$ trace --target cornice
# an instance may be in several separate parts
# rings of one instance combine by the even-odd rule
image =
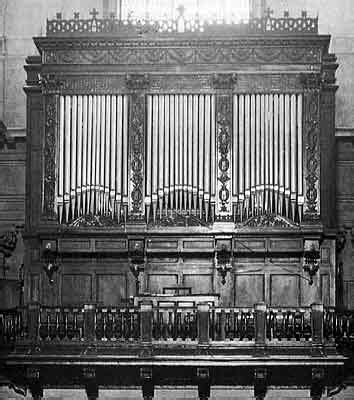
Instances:
[[[134,47],[141,48],[164,47],[169,48],[192,47],[229,47],[238,46],[244,48],[248,47],[279,46],[289,46],[314,47],[326,49],[330,40],[330,35],[295,35],[286,35],[282,36],[276,35],[247,35],[234,37],[226,36],[203,36],[195,34],[196,35],[185,35],[182,39],[178,36],[168,35],[164,35],[159,37],[146,35],[131,37],[121,37],[117,38],[104,36],[100,37],[35,37],[34,41],[40,53],[47,50],[79,50],[102,49],[122,48],[126,47],[130,48]]]

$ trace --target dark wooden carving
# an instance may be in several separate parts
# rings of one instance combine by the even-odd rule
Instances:
[[[131,189],[130,208],[133,218],[141,218],[144,213],[143,200],[144,193],[143,184],[144,162],[144,134],[145,102],[145,98],[143,94],[139,93],[136,93],[131,96],[130,131],[131,145],[131,182],[132,184]]]
[[[55,207],[55,187],[56,171],[55,167],[56,153],[56,141],[57,119],[57,96],[53,94],[45,96],[45,127],[44,150],[44,179],[43,202],[43,216],[49,220],[56,220],[57,218]]]
[[[232,112],[232,101],[230,95],[219,95],[217,98],[217,131],[218,153],[218,172],[219,170],[218,179],[219,183],[218,188],[218,206],[217,213],[221,219],[228,218],[230,215],[231,202],[230,197],[230,161],[231,139],[232,124],[231,120]]]
[[[306,151],[306,183],[305,214],[304,219],[307,221],[318,221],[320,216],[320,197],[319,186],[320,150],[320,126],[319,89],[313,89],[305,91],[305,129]]]

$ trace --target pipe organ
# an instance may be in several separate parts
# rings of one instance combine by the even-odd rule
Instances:
[[[110,214],[119,221],[122,215],[126,215],[126,211],[128,204],[128,97],[124,95],[62,95],[59,99],[60,104],[59,115],[59,136],[57,152],[58,156],[57,183],[57,212],[60,223],[66,223],[75,218],[87,214],[99,215]]]
[[[333,306],[335,297],[335,247],[332,233],[335,226],[334,169],[332,150],[334,146],[334,105],[336,57],[328,52],[329,38],[317,34],[317,19],[283,17],[251,18],[248,24],[206,23],[195,33],[181,15],[179,23],[184,29],[162,32],[159,24],[99,18],[95,9],[88,21],[77,16],[67,21],[61,15],[48,22],[47,36],[34,39],[41,56],[27,59],[28,137],[26,232],[28,238],[27,301],[39,301],[52,306],[95,302],[106,305],[115,305],[146,293],[163,296],[166,291],[216,296],[221,307],[250,307],[262,301],[273,307],[305,307],[316,301]],[[58,256],[61,260],[54,273],[51,267]],[[52,288],[45,273],[52,277]],[[49,261],[43,274],[43,262]]]

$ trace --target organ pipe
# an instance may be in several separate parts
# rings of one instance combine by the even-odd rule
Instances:
[[[84,96],[67,96],[60,96],[59,103],[60,114],[59,121],[59,143],[57,194],[57,210],[59,223],[67,223],[76,218],[90,213],[94,215],[105,215],[109,214],[120,220],[121,205],[126,206],[128,197],[128,153],[128,114],[128,100],[126,96],[100,96],[96,95]]]
[[[215,125],[215,119],[212,115],[215,111],[213,95],[151,95],[147,95],[146,182],[146,197],[145,204],[153,203],[153,211],[146,207],[147,220],[154,220],[162,215],[163,211],[186,214],[194,214],[207,221],[211,218],[211,200],[215,202],[215,182],[216,176],[215,159],[216,134]],[[158,203],[156,199],[156,188],[163,189],[163,196],[158,193]]]
[[[303,98],[302,94],[235,94],[233,100],[233,172],[233,202],[238,202],[237,210],[241,219],[260,214],[274,213],[282,215],[293,220],[301,220],[304,202],[303,185],[303,177],[302,106]],[[238,180],[234,175],[238,173]]]

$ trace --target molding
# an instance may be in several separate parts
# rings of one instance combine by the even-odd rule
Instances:
[[[352,138],[354,139],[354,127],[337,127],[336,130],[335,135],[337,139]]]

